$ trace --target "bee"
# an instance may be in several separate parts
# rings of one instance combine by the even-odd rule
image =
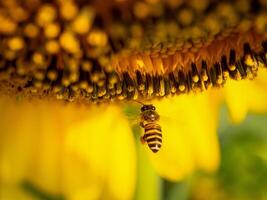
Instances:
[[[141,136],[141,141],[143,144],[147,143],[148,147],[153,151],[151,152],[157,153],[161,147],[162,145],[162,133],[161,126],[158,124],[160,117],[156,110],[155,106],[151,104],[149,105],[147,105],[143,104],[143,105],[141,108],[140,121],[140,125],[144,130],[144,134],[145,135]]]

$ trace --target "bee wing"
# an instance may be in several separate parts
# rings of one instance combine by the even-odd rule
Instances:
[[[146,143],[143,137],[144,133],[143,135],[143,130],[141,130],[140,122],[141,122],[139,109],[126,109],[126,112],[124,109],[124,112],[129,123],[132,128],[132,129],[135,134],[137,138],[140,137],[140,141],[143,145],[144,144]]]
[[[140,118],[138,115],[137,117],[133,116],[127,116],[127,119],[131,126],[139,126],[140,122]]]
[[[124,113],[131,126],[135,126],[139,125],[140,121],[140,114],[138,108],[132,107],[132,106],[130,107],[125,107],[124,109]]]

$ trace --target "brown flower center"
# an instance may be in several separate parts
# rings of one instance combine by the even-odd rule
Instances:
[[[43,3],[38,0],[28,0],[24,1],[9,1],[9,3],[0,3],[0,91],[11,95],[22,94],[28,96],[50,97],[59,99],[95,102],[110,100],[137,99],[148,99],[191,92],[203,91],[211,87],[222,87],[228,78],[239,80],[247,78],[252,79],[256,76],[259,67],[266,67],[267,53],[267,28],[266,5],[261,1],[242,1],[230,2],[208,1],[199,2],[194,0],[188,1],[169,0],[165,1],[154,0],[136,1],[94,1],[90,3],[79,0],[58,1],[51,3]]]

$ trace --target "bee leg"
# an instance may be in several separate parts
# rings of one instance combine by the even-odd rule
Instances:
[[[146,139],[145,141],[144,136],[141,136],[140,139],[141,143],[144,144],[146,143]]]
[[[144,128],[144,124],[145,123],[141,122],[138,124],[143,128]]]

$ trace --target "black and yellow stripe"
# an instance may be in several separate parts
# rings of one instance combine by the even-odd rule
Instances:
[[[143,137],[143,138],[147,143],[149,147],[154,153],[158,152],[162,145],[162,133],[160,125],[159,125],[155,123],[150,123],[146,124],[144,128],[145,128],[145,133]]]

